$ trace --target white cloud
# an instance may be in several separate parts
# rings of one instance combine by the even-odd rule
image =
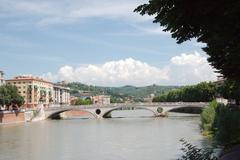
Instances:
[[[182,65],[190,65],[197,66],[205,63],[206,61],[206,57],[201,56],[199,53],[195,52],[194,54],[184,54],[184,53],[179,56],[176,56],[172,58],[171,59],[172,64],[181,66]]]
[[[167,72],[156,67],[151,66],[146,63],[132,59],[133,58],[128,58],[124,60],[106,62],[105,64],[101,65],[92,65],[92,64],[85,66],[74,68],[71,66],[64,66],[60,68],[57,74],[53,74],[49,73],[43,76],[49,80],[58,81],[56,80],[78,81],[84,83],[90,84],[101,85],[108,85],[112,86],[117,85],[123,85],[127,84],[132,85],[143,85],[141,84],[148,85],[154,83],[158,83],[159,80],[167,80]],[[152,77],[149,79],[145,77]]]
[[[114,61],[107,62],[101,65],[96,65],[90,64],[86,66],[76,67],[76,68],[67,65],[60,68],[57,74],[48,73],[42,76],[52,81],[57,81],[66,80],[72,82],[76,81],[88,84],[96,85],[111,86],[130,85],[141,86],[153,84],[170,85],[179,85],[194,84],[203,81],[210,81],[216,79],[216,75],[212,67],[208,63],[205,57],[196,52],[192,54],[182,54],[178,56],[173,57],[170,62],[167,66],[161,68],[149,65],[149,64],[130,58],[122,60]]]
[[[171,64],[167,67],[169,72],[168,73],[169,79],[168,84],[178,84],[182,85],[189,84],[194,84],[203,81],[212,81],[216,80],[217,74],[213,71],[215,71],[212,66],[211,67],[207,61],[207,58],[201,55],[197,52],[196,52],[192,54],[181,54],[180,56],[176,56],[171,58]]]

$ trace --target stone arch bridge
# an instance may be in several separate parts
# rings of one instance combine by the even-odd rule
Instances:
[[[113,111],[118,110],[135,110],[139,109],[148,110],[152,112],[154,116],[158,117],[159,116],[163,116],[167,114],[165,113],[175,109],[176,109],[188,107],[195,108],[202,108],[208,105],[208,103],[198,102],[199,103],[187,102],[180,102],[176,103],[127,103],[119,104],[99,105],[90,105],[84,106],[86,105],[72,106],[67,106],[51,107],[44,109],[45,111],[45,117],[48,118],[53,118],[58,116],[62,113],[67,111],[76,110],[87,112],[94,116],[96,118],[108,118],[110,113]]]

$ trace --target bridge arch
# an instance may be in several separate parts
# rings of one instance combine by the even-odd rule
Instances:
[[[98,119],[101,118],[108,118],[107,115],[116,110],[121,109],[133,108],[136,109],[148,110],[152,112],[156,117],[160,116],[164,116],[168,115],[164,113],[171,111],[172,111],[183,108],[191,107],[195,109],[200,107],[204,108],[209,103],[183,103],[177,102],[179,103],[152,103],[148,104],[144,103],[132,104],[120,104],[102,105],[82,106],[67,106],[45,109],[45,118],[50,118],[58,116],[60,118],[59,114],[67,111],[76,110],[83,111],[89,113],[94,117]]]
[[[103,118],[110,118],[109,115],[111,112],[122,109],[124,110],[125,108],[126,110],[129,109],[129,110],[133,109],[135,110],[136,109],[147,110],[153,113],[154,116],[157,116],[158,115],[157,111],[154,110],[146,107],[135,106],[133,107],[128,107],[118,106],[120,107],[116,107],[107,111],[104,113],[102,115]]]
[[[170,107],[166,107],[164,111],[165,112],[170,112],[185,113],[195,114],[199,114],[203,111],[203,107],[199,106],[193,106],[187,105],[189,106],[184,106]]]
[[[66,109],[60,110],[50,114],[50,115],[47,116],[47,118],[54,119],[60,119],[60,117],[61,119],[60,114],[68,111],[82,111],[88,113],[94,117],[95,118],[97,118],[97,115],[94,113],[93,113],[90,111],[83,109],[76,109],[68,108],[70,109]]]

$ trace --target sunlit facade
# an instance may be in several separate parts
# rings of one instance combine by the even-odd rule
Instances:
[[[16,86],[19,92],[23,97],[25,102],[24,107],[30,108],[35,107],[39,104],[43,104],[46,108],[47,107],[53,102],[53,85],[52,83],[37,77],[29,76],[17,76],[12,79],[8,80],[6,80],[6,83],[9,84]]]
[[[106,105],[110,104],[110,96],[106,95],[96,95],[98,96],[93,96],[92,98],[93,104]]]
[[[64,86],[59,84],[54,84],[53,88],[54,92],[53,103],[55,104],[66,105],[70,104],[70,88]]]

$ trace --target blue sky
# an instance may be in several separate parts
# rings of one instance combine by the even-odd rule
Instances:
[[[174,85],[191,84],[206,80],[214,80],[216,77],[212,69],[206,61],[206,56],[201,50],[202,44],[199,44],[194,40],[178,45],[169,33],[163,32],[161,27],[157,24],[152,23],[153,17],[141,16],[133,12],[134,8],[147,1],[143,0],[120,0],[116,1],[110,0],[63,0],[59,1],[43,0],[0,0],[0,58],[1,56],[0,70],[4,70],[8,79],[16,75],[25,74],[29,74],[41,76],[52,81],[66,80],[69,81],[78,81],[89,84],[118,86],[128,84],[141,86],[155,83],[159,84]],[[172,76],[177,72],[184,73],[179,77]],[[175,63],[174,58],[179,60],[180,62]],[[156,77],[151,74],[159,74]],[[155,78],[146,78],[147,76]],[[199,64],[195,62],[199,60]],[[198,77],[204,74],[205,76]]]

